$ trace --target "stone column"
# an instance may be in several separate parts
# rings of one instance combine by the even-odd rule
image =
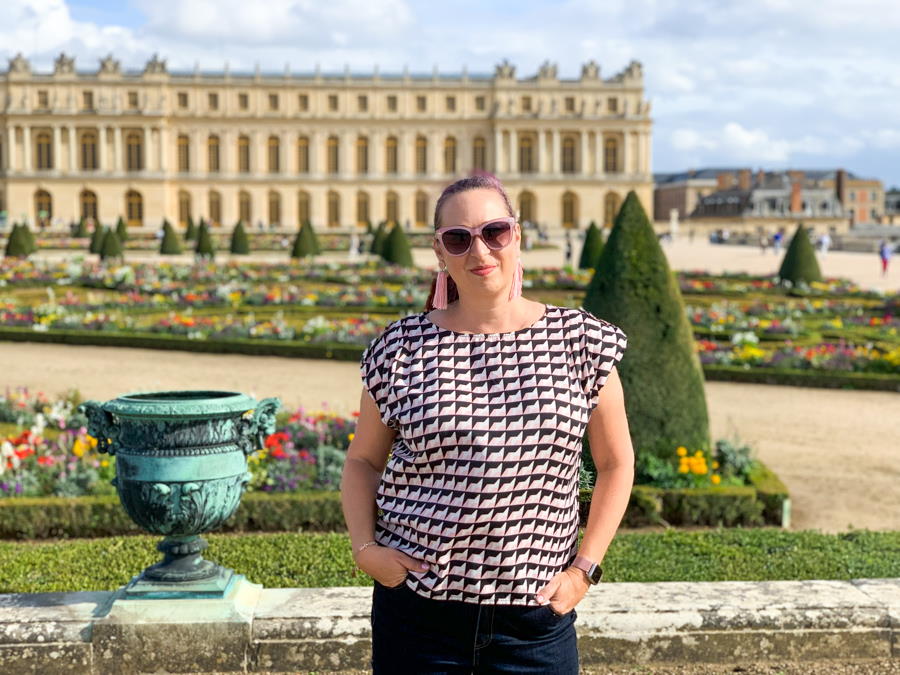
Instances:
[[[601,175],[604,173],[603,158],[603,136],[601,132],[594,132],[595,146],[594,158],[595,164],[595,175]]]
[[[559,131],[554,129],[552,132],[552,145],[553,151],[551,166],[552,175],[559,175],[561,167],[560,142],[560,136]]]
[[[69,174],[74,174],[76,171],[76,153],[77,149],[76,136],[76,129],[72,126],[67,126],[68,140],[68,144],[69,148],[68,153],[69,155],[68,160],[68,170]]]
[[[169,150],[170,136],[166,127],[160,127],[159,131],[158,158],[160,172],[165,174],[168,169],[168,161],[167,161]]]
[[[586,131],[581,131],[580,134],[580,172],[582,176],[587,176],[589,172],[589,166],[588,157],[589,153],[588,144],[588,135]]]
[[[287,176],[296,174],[296,142],[292,146],[290,142],[291,135],[283,129],[279,136],[281,146],[279,150],[280,175]],[[284,206],[284,200],[283,200],[282,209],[283,219],[286,212]]]
[[[385,172],[385,164],[386,158],[385,145],[387,135],[382,131],[377,131],[370,134],[369,156],[369,175],[374,178],[379,178],[383,176]],[[374,212],[374,199],[370,196],[370,219],[375,219],[371,216]]]
[[[546,153],[544,151],[544,135],[541,130],[537,130],[535,136],[536,141],[534,150],[535,154],[534,160],[537,174],[541,176],[544,172],[544,157]]]
[[[98,129],[98,171],[106,171],[110,170],[108,155],[107,140],[107,128],[101,125]]]
[[[250,134],[250,140],[251,146],[250,148],[251,174],[257,176],[262,175],[267,171],[266,145],[265,140],[267,136],[257,129]],[[258,206],[256,211],[259,211]]]
[[[442,137],[436,132],[431,132],[426,136],[428,144],[428,161],[427,166],[429,175],[434,178],[444,175],[443,155],[444,147]]]
[[[60,127],[55,125],[52,129],[53,144],[52,148],[53,154],[51,158],[50,167],[48,168],[55,170],[60,170],[61,166],[61,131]]]
[[[517,153],[519,145],[519,132],[516,130],[510,130],[509,135],[509,141],[510,145],[509,150],[509,161],[510,173],[517,174],[521,172],[521,168],[518,164],[517,159]]]
[[[23,126],[23,136],[24,164],[23,168],[24,172],[29,173],[33,172],[31,136],[30,127],[26,125],[27,126]]]
[[[150,171],[154,168],[152,165],[152,159],[153,155],[152,148],[152,132],[151,128],[147,126],[143,126],[142,130],[143,136],[143,146],[142,150],[143,168],[144,171]]]
[[[410,147],[410,139],[415,137],[405,130],[400,133],[398,140],[398,150],[397,154],[398,168],[398,175],[407,177],[411,174],[414,165],[410,163],[410,154],[414,152],[414,148]]]
[[[114,156],[112,164],[113,171],[119,172],[122,171],[123,166],[122,149],[121,128],[117,126],[114,129]]]
[[[321,174],[320,169],[321,159],[323,154],[322,145],[325,141],[322,132],[318,130],[313,130],[309,135],[309,153],[310,175],[318,178]],[[312,219],[312,202],[310,208],[310,216]]]
[[[357,172],[356,159],[356,146],[357,134],[344,131],[339,136],[340,147],[339,150],[339,175],[346,177],[350,177],[355,176]],[[343,220],[343,208],[341,214]]]
[[[14,171],[16,167],[16,156],[15,127],[11,125],[7,127],[7,137],[6,162],[5,166],[8,171]]]

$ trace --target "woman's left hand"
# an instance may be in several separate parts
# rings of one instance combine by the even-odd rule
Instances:
[[[549,604],[551,610],[560,615],[568,614],[583,598],[591,584],[587,579],[583,571],[574,567],[569,567],[562,572],[554,576],[538,593],[536,597],[539,604]]]

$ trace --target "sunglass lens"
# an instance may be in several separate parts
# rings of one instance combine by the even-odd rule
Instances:
[[[442,238],[443,245],[448,252],[453,255],[459,255],[466,252],[469,248],[472,238],[470,233],[465,229],[460,228],[447,231],[443,233]]]
[[[510,242],[511,228],[509,224],[505,222],[498,222],[489,224],[485,226],[482,232],[483,239],[488,246],[493,249],[499,249],[504,247]]]

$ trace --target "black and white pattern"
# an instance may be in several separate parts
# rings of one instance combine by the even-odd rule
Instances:
[[[398,432],[377,492],[376,541],[430,563],[429,571],[409,573],[406,584],[423,597],[485,604],[534,605],[536,592],[570,564],[577,551],[578,513],[578,480],[583,435],[603,384],[626,348],[627,338],[622,329],[583,310],[548,305],[543,316],[529,327],[513,332],[480,334],[460,333],[436,326],[423,311],[391,323],[365,350],[360,363],[363,383],[376,402],[383,422]]]

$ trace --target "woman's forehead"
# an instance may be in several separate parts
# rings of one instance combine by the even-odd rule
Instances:
[[[453,195],[443,206],[441,217],[442,224],[460,224],[477,225],[491,218],[507,216],[508,214],[504,200],[496,191],[489,189],[473,189]]]

